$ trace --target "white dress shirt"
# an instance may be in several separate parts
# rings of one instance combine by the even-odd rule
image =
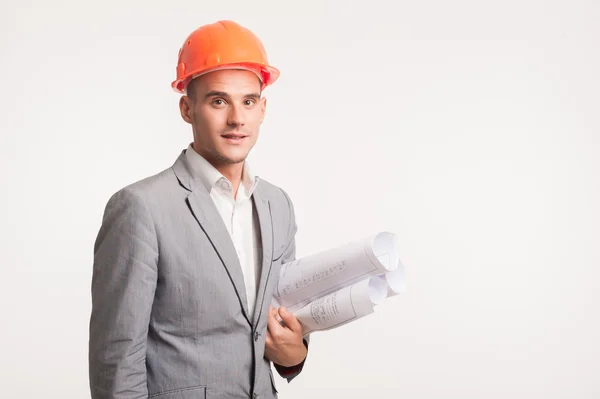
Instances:
[[[253,318],[259,276],[261,271],[261,254],[259,250],[260,236],[259,225],[251,196],[255,189],[258,182],[258,177],[252,175],[246,161],[244,164],[242,181],[238,189],[236,198],[234,198],[231,182],[204,158],[196,152],[190,143],[186,153],[186,158],[197,176],[199,176],[214,202],[230,235],[239,258],[244,278],[248,304],[249,316]]]

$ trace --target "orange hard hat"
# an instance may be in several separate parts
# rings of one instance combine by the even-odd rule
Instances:
[[[212,71],[223,69],[244,69],[256,73],[262,82],[262,89],[276,81],[280,74],[278,70],[268,64],[266,52],[262,43],[254,33],[232,21],[219,21],[215,23],[202,26],[191,33],[186,39],[179,51],[177,69],[177,78],[172,84],[172,88],[179,93],[184,93],[188,84],[193,78]]]

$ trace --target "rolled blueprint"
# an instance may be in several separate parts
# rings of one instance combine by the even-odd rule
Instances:
[[[293,313],[315,300],[359,281],[395,270],[399,262],[397,238],[393,233],[381,232],[371,237],[336,248],[302,258],[282,265],[279,280],[275,293],[275,299],[281,305],[286,307]]]
[[[327,330],[335,328],[370,314],[374,311],[374,306],[381,303],[386,297],[387,293],[387,283],[378,276],[365,279],[320,298],[293,313],[303,326],[303,335],[305,336],[313,332]]]
[[[405,277],[405,270],[404,266],[400,260],[398,266],[395,270],[389,272],[379,277],[384,280],[387,286],[387,297],[395,296],[405,291],[406,286]]]

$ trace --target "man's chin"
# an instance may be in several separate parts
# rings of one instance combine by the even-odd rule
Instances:
[[[237,155],[229,154],[219,154],[218,159],[222,162],[226,164],[234,165],[235,164],[243,163],[247,157],[248,154],[241,154]]]

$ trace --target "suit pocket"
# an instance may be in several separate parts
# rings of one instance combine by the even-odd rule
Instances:
[[[159,393],[150,395],[148,398],[151,399],[206,399],[206,386],[194,386],[192,387],[182,388],[166,391]]]

